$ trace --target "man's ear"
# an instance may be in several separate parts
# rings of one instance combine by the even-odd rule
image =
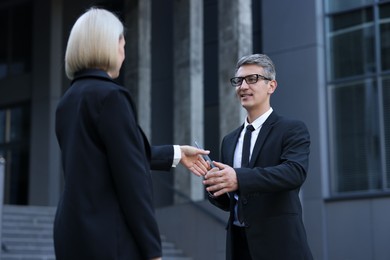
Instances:
[[[277,82],[276,80],[272,80],[269,82],[268,93],[270,94],[274,93],[277,87]]]

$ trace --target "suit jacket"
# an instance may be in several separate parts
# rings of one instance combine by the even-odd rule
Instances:
[[[302,122],[281,117],[273,112],[264,123],[256,141],[248,168],[236,168],[238,184],[239,208],[244,220],[250,253],[253,259],[294,260],[313,259],[307,242],[305,230],[302,219],[302,210],[299,195],[300,187],[305,181],[308,169],[310,138],[307,128]],[[236,202],[232,194],[209,199],[212,203],[223,210],[230,211],[230,217],[227,229],[227,259],[232,259],[231,244],[231,228],[234,218],[234,207]],[[235,148],[243,125],[223,138],[221,150],[221,162],[232,166]]]
[[[56,133],[61,150],[64,175],[64,188],[55,217],[54,232],[56,260],[99,259],[148,259],[162,255],[159,231],[154,213],[150,167],[155,170],[169,170],[173,160],[173,146],[150,147],[145,135],[137,124],[135,108],[128,90],[117,84],[102,70],[85,70],[77,74],[70,87],[59,102],[56,113]]]

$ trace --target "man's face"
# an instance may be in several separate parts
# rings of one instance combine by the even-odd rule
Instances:
[[[265,80],[259,77],[257,83],[248,84],[244,79],[241,86],[236,87],[236,94],[240,101],[242,106],[249,112],[253,111],[254,112],[259,111],[259,113],[263,113],[264,111],[269,109],[270,103],[270,96],[274,91],[276,87],[276,80]],[[244,65],[239,68],[236,74],[236,77],[245,77],[254,74],[258,74],[264,76],[263,68],[257,65],[252,64],[250,65]]]

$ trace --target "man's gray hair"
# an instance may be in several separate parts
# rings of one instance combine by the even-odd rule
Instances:
[[[236,67],[236,73],[241,66],[246,65],[251,65],[253,64],[262,67],[264,72],[264,76],[273,80],[277,79],[276,78],[276,72],[274,63],[272,61],[267,55],[263,54],[253,54],[245,56],[244,56],[238,60]]]

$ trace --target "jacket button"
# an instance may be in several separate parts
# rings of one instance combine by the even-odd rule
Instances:
[[[242,202],[242,203],[246,205],[247,203],[247,199],[243,199]]]

